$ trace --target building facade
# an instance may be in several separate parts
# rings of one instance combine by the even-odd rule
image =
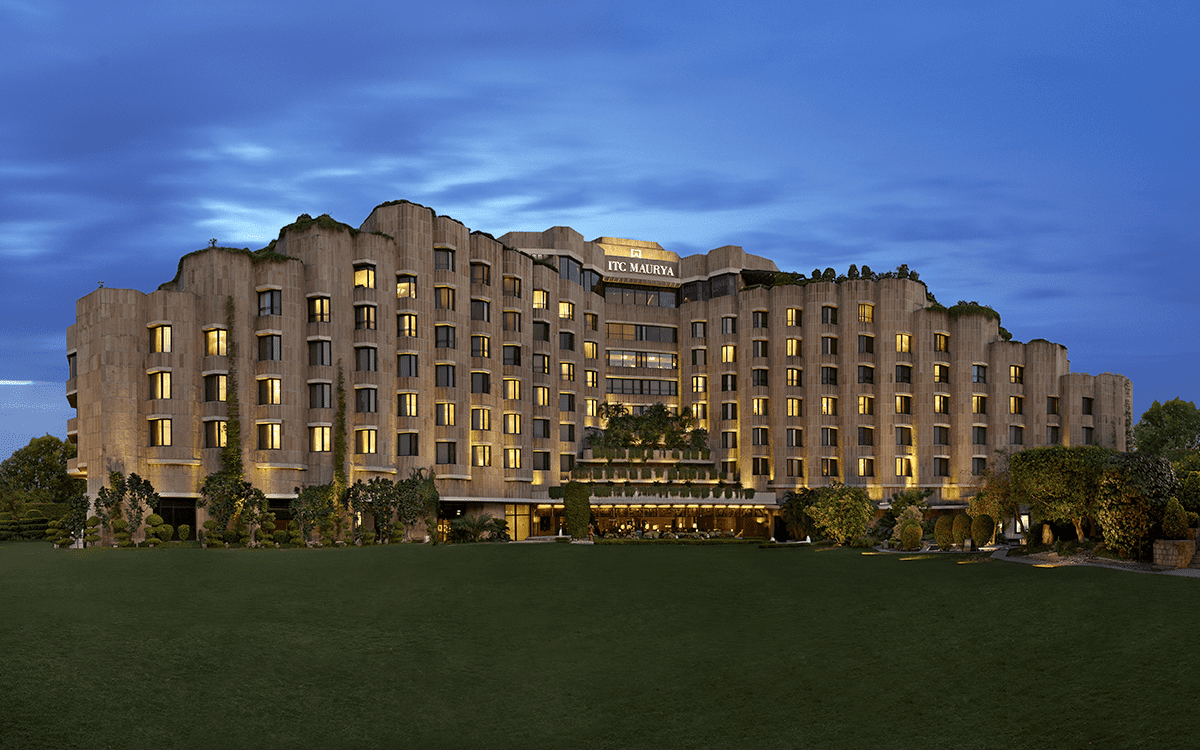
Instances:
[[[94,498],[111,471],[141,474],[160,491],[169,521],[195,523],[197,490],[205,476],[219,469],[235,403],[246,475],[276,506],[285,506],[299,486],[331,482],[339,433],[344,435],[349,480],[406,476],[415,468],[433,468],[446,505],[506,514],[516,537],[556,531],[558,510],[548,491],[575,475],[593,481],[605,474],[579,469],[604,465],[586,445],[589,431],[602,427],[600,404],[616,400],[636,411],[656,403],[689,411],[711,436],[697,484],[739,483],[754,494],[669,496],[660,486],[683,459],[660,454],[624,480],[620,499],[596,498],[602,515],[616,525],[710,528],[767,534],[772,510],[788,490],[835,481],[864,486],[875,500],[907,487],[933,487],[940,503],[965,503],[995,452],[1048,444],[1101,444],[1124,450],[1130,425],[1131,383],[1121,375],[1071,373],[1065,347],[1047,341],[1011,342],[987,307],[936,305],[923,282],[899,275],[818,281],[779,272],[774,263],[731,245],[684,258],[648,242],[602,237],[590,242],[566,226],[493,238],[417,204],[401,201],[378,206],[358,230],[325,218],[302,217],[262,251],[208,248],[182,257],[176,277],[151,293],[104,287],[77,301],[77,322],[67,330],[68,399],[77,414],[67,429],[79,452],[71,468]]]

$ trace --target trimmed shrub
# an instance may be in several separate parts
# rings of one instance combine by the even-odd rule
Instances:
[[[971,535],[974,542],[977,547],[990,543],[995,530],[996,525],[994,519],[990,516],[986,514],[979,514],[972,520],[971,529]]]
[[[41,511],[36,509],[30,509],[18,520],[20,537],[24,539],[41,539],[45,537],[45,533],[48,527],[49,521]]]
[[[156,528],[158,538],[165,542],[172,540],[175,534],[175,529],[172,525],[163,523]]]
[[[146,517],[145,522],[146,526],[156,527],[161,526],[164,522],[164,518],[156,513],[152,513]]]
[[[948,550],[952,548],[954,536],[953,530],[954,518],[948,515],[941,515],[936,520],[934,531],[934,538],[940,550]]]
[[[962,547],[965,540],[971,533],[971,522],[970,517],[963,513],[959,513],[953,517],[952,533],[955,546]]]
[[[911,551],[920,549],[923,532],[921,525],[915,521],[907,520],[902,525],[899,536],[901,545],[901,549]]]
[[[291,536],[290,532],[283,530],[276,530],[271,534],[273,541],[277,544],[283,544],[289,542]]]
[[[1162,524],[1162,535],[1165,540],[1182,540],[1187,538],[1188,520],[1181,503],[1177,498],[1173,497],[1168,502],[1165,509]]]
[[[85,546],[89,544],[94,545],[100,541],[100,529],[101,519],[97,516],[93,516],[87,519],[85,526],[86,533],[83,539]]]

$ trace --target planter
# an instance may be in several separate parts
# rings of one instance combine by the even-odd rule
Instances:
[[[1153,561],[1156,566],[1172,568],[1183,568],[1189,566],[1196,552],[1196,542],[1192,540],[1153,540]]]

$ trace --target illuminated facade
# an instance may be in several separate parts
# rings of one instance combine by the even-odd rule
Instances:
[[[653,243],[603,237],[589,242],[569,227],[506,234],[498,240],[403,200],[377,207],[359,229],[306,217],[283,230],[271,248],[255,253],[214,247],[182,257],[176,278],[151,293],[102,287],[77,302],[77,323],[68,329],[68,399],[77,412],[67,431],[80,450],[71,468],[94,497],[112,469],[150,478],[172,512],[187,519],[203,477],[220,468],[220,448],[228,438],[230,395],[236,391],[246,478],[284,506],[296,487],[332,481],[337,431],[344,429],[349,480],[405,476],[416,467],[434,468],[444,503],[507,515],[517,536],[556,531],[548,489],[599,463],[585,444],[589,430],[601,426],[595,411],[605,400],[688,409],[711,434],[705,477],[724,476],[756,491],[753,498],[685,499],[655,496],[652,487],[676,462],[667,456],[637,476],[635,496],[596,500],[610,517],[765,533],[763,522],[786,490],[838,481],[864,486],[878,500],[905,486],[932,487],[944,503],[968,496],[994,452],[1056,442],[1125,448],[1131,398],[1128,378],[1070,373],[1065,347],[1045,341],[1006,342],[997,318],[980,309],[946,311],[932,306],[924,283],[905,278],[803,282],[778,272],[773,262],[729,246],[682,258]],[[345,421],[337,421],[339,393],[345,398]]]

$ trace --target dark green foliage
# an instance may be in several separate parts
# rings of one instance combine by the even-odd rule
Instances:
[[[971,528],[971,537],[977,547],[983,546],[991,543],[994,534],[996,529],[996,521],[989,515],[985,513],[977,515],[972,519]]]
[[[96,502],[96,515],[100,517],[103,524],[117,533],[117,517],[123,509],[125,528],[118,533],[118,542],[132,540],[131,534],[139,529],[146,511],[157,509],[159,502],[159,496],[150,482],[133,473],[126,478],[122,473],[113,471],[109,476],[109,486],[100,488]]]
[[[605,402],[599,406],[599,414],[605,421],[603,430],[591,436],[591,446],[601,456],[612,456],[632,445],[644,450],[662,449],[675,451],[690,450],[702,450],[708,448],[708,434],[706,430],[698,428],[688,409],[684,408],[677,414],[672,414],[661,402],[650,406],[641,415],[634,415],[620,402]]]
[[[819,494],[819,490],[808,488],[797,488],[786,493],[779,513],[786,525],[789,537],[793,539],[801,539],[814,536],[816,532],[816,527],[812,518],[808,513],[808,509],[816,500]]]
[[[243,478],[243,466],[240,421],[240,401],[238,395],[238,353],[236,329],[236,309],[233,297],[229,296],[226,301],[226,311],[228,368],[227,377],[227,425],[226,444],[221,450],[222,473],[239,480]]]
[[[347,446],[346,409],[346,396],[342,363],[340,358],[337,362],[338,372],[336,390],[336,409],[333,430],[333,451],[334,473],[333,491],[335,497],[340,498],[348,483],[345,466]]]
[[[564,516],[568,534],[577,539],[583,539],[588,537],[591,511],[590,502],[590,492],[588,486],[578,482],[569,482],[564,488]]]
[[[971,519],[966,513],[958,513],[953,518],[952,533],[955,546],[962,547],[965,539],[970,537],[971,533]]]
[[[1200,471],[1187,471],[1181,472],[1176,468],[1177,477],[1180,483],[1178,498],[1186,511],[1191,512],[1200,512]]]
[[[181,541],[186,541],[190,536],[192,530],[190,525],[184,524],[180,524],[177,529],[178,537]]]
[[[952,548],[954,539],[953,528],[954,518],[949,515],[942,515],[937,517],[934,529],[934,538],[940,550],[948,550]]]
[[[901,548],[905,550],[916,550],[920,549],[923,534],[923,530],[920,524],[914,521],[906,521],[901,525],[900,532]]]
[[[821,281],[836,281],[837,277],[837,272],[832,268],[830,267],[825,269],[825,270],[821,276]]]
[[[1079,446],[1048,446],[1033,448],[1016,453],[1009,459],[1009,473],[1013,495],[1021,502],[1028,503],[1033,516],[1052,521],[1072,522],[1079,540],[1084,539],[1083,522],[1095,513],[1095,504],[1105,473],[1105,468],[1113,451],[1100,446]]]
[[[1177,498],[1173,497],[1166,504],[1162,521],[1162,538],[1169,540],[1183,540],[1187,538],[1188,518],[1182,506]]]
[[[874,516],[875,506],[863,488],[835,483],[829,486],[818,489],[816,499],[806,510],[807,514],[824,535],[840,544],[844,544],[865,534],[867,528]]]
[[[313,485],[295,489],[296,497],[289,503],[289,508],[300,535],[305,540],[311,540],[311,535],[325,520],[333,517],[337,511],[337,505],[332,485]]]
[[[69,503],[72,499],[84,494],[86,490],[86,481],[72,478],[67,473],[67,461],[76,457],[77,451],[75,444],[48,435],[30,440],[27,445],[17,450],[0,464],[0,510],[19,515],[27,505],[35,503]]]
[[[215,523],[214,532],[224,530],[231,523],[250,527],[258,523],[267,506],[267,500],[262,491],[254,487],[248,482],[227,474],[217,473],[206,477],[200,491],[200,497],[196,502],[197,507],[206,509]]]
[[[159,526],[164,523],[164,519],[156,513],[152,513],[146,517],[145,522],[148,526],[155,527]]]
[[[457,518],[452,521],[449,541],[460,543],[471,543],[485,541],[496,542],[509,541],[509,535],[507,529],[507,520],[495,518],[489,514],[471,514]]]
[[[1147,554],[1151,530],[1161,519],[1167,500],[1178,493],[1179,485],[1168,459],[1141,453],[1115,453],[1110,457],[1097,506],[1097,518],[1103,531],[1106,546],[1124,557],[1143,557]]]
[[[1154,401],[1133,429],[1137,452],[1164,457],[1173,462],[1183,462],[1200,453],[1200,412],[1194,403],[1177,398],[1163,403]]]

